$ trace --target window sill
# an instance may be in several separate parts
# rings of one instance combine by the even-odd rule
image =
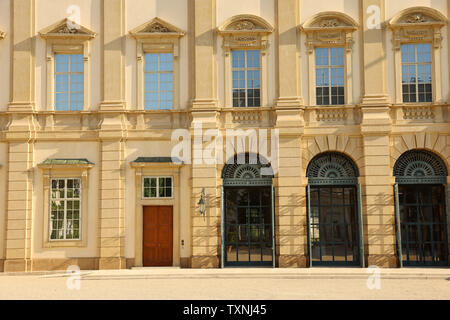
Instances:
[[[46,242],[45,240],[43,247],[46,248],[79,248],[86,247],[87,245],[85,241],[81,240],[47,240]]]

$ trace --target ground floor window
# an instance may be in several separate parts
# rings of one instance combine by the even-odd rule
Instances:
[[[75,178],[66,179],[63,178],[51,179],[50,220],[50,240],[79,240],[80,238],[81,197],[81,179]]]

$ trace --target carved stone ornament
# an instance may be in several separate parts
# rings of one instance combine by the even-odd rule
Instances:
[[[151,25],[143,32],[152,32],[163,33],[170,32],[170,30],[166,27],[159,23],[155,23]]]
[[[348,116],[347,111],[345,108],[335,108],[331,109],[317,109],[316,112],[316,120],[318,121],[329,122],[333,122],[342,121],[346,120]]]
[[[46,28],[39,32],[40,36],[45,39],[78,39],[81,41],[92,39],[96,36],[96,33],[81,25],[80,25],[74,21],[70,20],[66,18],[59,22],[53,25]]]
[[[435,48],[440,48],[442,39],[442,36],[440,30],[447,22],[447,18],[437,10],[427,7],[413,7],[402,11],[392,18],[388,23],[388,27],[393,30],[393,36],[394,50],[400,50],[401,44],[403,43],[421,41],[426,41],[433,42]]]
[[[0,32],[0,39],[4,39],[6,35],[6,33],[1,31]]]
[[[414,14],[413,14],[406,18],[406,22],[409,23],[423,23],[427,21],[423,15],[424,14],[418,13]]]
[[[308,53],[313,54],[315,46],[332,45],[346,46],[347,51],[351,51],[354,43],[352,36],[353,32],[357,30],[358,26],[357,22],[348,15],[338,12],[324,12],[314,16],[309,19],[300,27],[302,31],[306,33],[307,37],[306,44],[308,48]]]
[[[267,48],[268,44],[267,36],[273,32],[273,28],[270,24],[260,17],[251,15],[239,15],[231,18],[225,22],[222,26],[217,29],[218,34],[223,37],[223,46],[226,56],[228,56],[231,49],[242,48],[248,48],[263,49]]]
[[[430,120],[434,118],[434,114],[432,108],[429,106],[407,106],[403,107],[403,117],[404,119],[413,120]]]
[[[129,34],[133,37],[137,39],[154,38],[168,37],[177,38],[181,37],[185,35],[184,31],[165,21],[157,17],[145,23],[130,31]]]
[[[258,111],[249,111],[245,112],[233,112],[232,114],[233,118],[233,122],[237,123],[252,124],[256,124],[260,122],[261,120],[261,113]]]
[[[241,30],[254,30],[255,28],[255,24],[248,20],[242,20],[244,21],[239,21],[234,24],[231,27],[230,25],[230,29]]]
[[[83,32],[82,32],[78,26],[78,29],[76,25],[73,26],[68,23],[66,24],[65,24],[55,31],[54,33],[71,34],[78,34],[76,33],[83,34],[87,34]]]
[[[219,34],[246,33],[246,32],[264,35],[270,34],[273,30],[273,28],[270,24],[260,17],[252,15],[239,15],[233,17],[228,20],[217,30]]]
[[[323,28],[332,28],[336,27],[340,25],[340,23],[338,19],[325,19],[321,21],[319,25]]]

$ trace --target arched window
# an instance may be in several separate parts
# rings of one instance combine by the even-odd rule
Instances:
[[[442,159],[430,151],[417,149],[408,151],[401,155],[394,165],[394,175],[396,179],[396,183],[394,187],[397,234],[397,247],[400,265],[419,266],[447,265],[448,256],[447,225],[445,198],[445,187],[448,171]]]
[[[359,265],[364,266],[364,260],[362,222],[361,193],[357,178],[359,174],[357,167],[351,159],[343,154],[335,152],[327,152],[318,155],[312,159],[307,168],[308,185],[307,189],[308,199],[308,240],[310,256],[310,266],[317,265]]]

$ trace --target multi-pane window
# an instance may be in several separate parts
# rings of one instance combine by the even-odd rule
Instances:
[[[261,67],[260,66],[260,50],[232,50],[232,83],[233,107],[259,107],[261,103],[260,96],[261,87],[260,78]]]
[[[143,198],[172,198],[173,184],[172,177],[144,177],[143,182]]]
[[[315,51],[316,77],[316,105],[341,105],[345,104],[344,75],[344,49],[341,47],[333,47],[331,48],[316,48]]]
[[[55,73],[55,109],[58,111],[77,111],[83,109],[84,97],[84,76],[83,54],[56,54],[55,57],[56,64]]]
[[[145,55],[145,70],[144,68],[145,76],[145,110],[171,109],[173,106],[173,53],[149,53]]]
[[[431,52],[431,44],[403,44],[401,47],[402,73],[402,84],[403,102],[432,102],[432,93]]]
[[[63,178],[51,179],[50,218],[50,240],[80,240],[81,202],[81,179],[75,178],[66,179]]]

